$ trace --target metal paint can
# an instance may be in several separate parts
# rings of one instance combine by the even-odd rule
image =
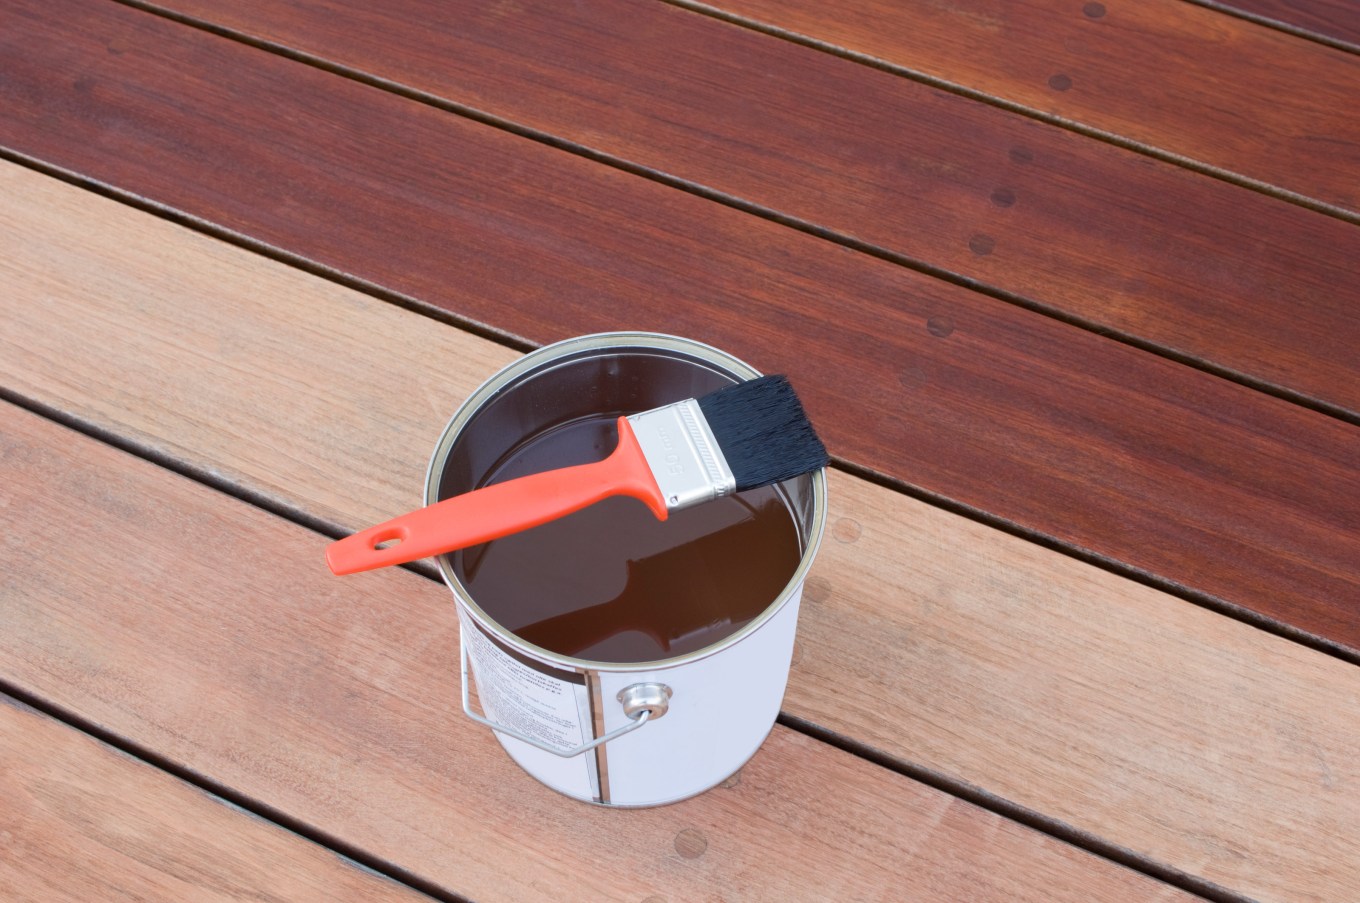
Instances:
[[[673,657],[638,663],[597,661],[563,655],[525,641],[482,609],[447,554],[436,560],[454,596],[460,621],[463,707],[470,718],[490,726],[511,758],[536,779],[570,797],[611,807],[643,807],[679,801],[713,787],[735,773],[757,751],[775,723],[787,681],[803,584],[824,532],[827,510],[825,474],[819,470],[775,487],[795,525],[801,553],[781,592],[748,624],[708,646]],[[689,339],[652,333],[606,333],[567,340],[530,353],[487,380],[456,412],[435,448],[426,478],[425,504],[477,488],[493,465],[517,446],[567,417],[612,412],[636,413],[761,375],[733,356]],[[482,713],[473,709],[469,692],[469,663]]]

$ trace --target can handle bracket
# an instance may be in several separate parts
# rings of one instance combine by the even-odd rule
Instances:
[[[572,758],[639,728],[652,719],[661,717],[666,712],[671,694],[670,688],[662,684],[636,684],[622,690],[618,697],[630,722],[597,738],[569,749],[563,750],[518,730],[499,723],[472,711],[469,688],[469,672],[466,642],[460,635],[461,683],[463,710],[469,718],[496,731],[563,758]]]
[[[632,684],[620,691],[616,697],[623,707],[624,712],[629,718],[636,719],[642,714],[647,714],[653,719],[661,718],[667,711],[672,693],[671,688],[664,684],[652,682]]]

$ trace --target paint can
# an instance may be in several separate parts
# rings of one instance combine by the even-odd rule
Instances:
[[[761,490],[769,496],[758,502],[730,497],[746,507],[734,514],[704,505],[702,516],[723,521],[679,524],[679,511],[664,525],[634,521],[620,532],[617,526],[646,508],[632,499],[613,499],[563,521],[552,527],[557,538],[529,531],[514,540],[520,548],[485,546],[437,557],[438,566],[455,599],[460,622],[462,698],[467,716],[490,727],[511,758],[537,780],[572,798],[619,808],[659,805],[691,797],[724,781],[752,757],[774,726],[787,681],[803,584],[824,532],[827,510],[825,474],[819,471]],[[546,469],[603,457],[609,450],[600,424],[761,375],[739,359],[693,340],[653,333],[605,333],[568,340],[529,353],[488,380],[456,412],[435,448],[426,478],[426,505],[512,475],[505,468]],[[552,606],[582,592],[607,600],[563,613]],[[481,712],[471,704],[469,664]],[[650,547],[656,534],[675,547]],[[567,449],[584,460],[559,460]],[[702,609],[723,599],[716,614]]]

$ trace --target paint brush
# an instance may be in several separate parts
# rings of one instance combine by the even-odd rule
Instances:
[[[631,496],[644,502],[658,519],[665,520],[671,512],[808,473],[826,466],[828,457],[787,377],[774,374],[729,386],[699,398],[682,401],[618,419],[618,446],[602,461],[533,474],[491,485],[429,505],[332,543],[326,550],[327,563],[335,574],[346,574],[407,562],[483,543],[551,521],[613,496]]]

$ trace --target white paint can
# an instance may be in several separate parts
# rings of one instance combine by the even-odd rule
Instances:
[[[759,572],[763,581],[741,619],[724,622],[721,612],[696,629],[649,627],[645,620],[672,603],[666,598],[623,592],[613,601],[589,607],[591,630],[576,629],[580,613],[554,614],[526,626],[536,610],[549,611],[568,586],[597,578],[592,553],[619,557],[627,584],[666,556],[628,558],[624,546],[653,527],[641,524],[597,550],[590,530],[562,520],[552,562],[480,548],[438,557],[440,571],[455,596],[461,628],[463,703],[469,717],[490,726],[509,755],[529,774],[567,796],[608,806],[637,807],[671,803],[710,789],[734,773],[755,753],[775,723],[787,681],[803,584],[823,534],[827,510],[825,475],[819,471],[768,488],[763,517],[786,517],[790,548],[775,566],[759,557],[765,545],[744,548],[750,524],[695,539],[724,560],[685,564],[688,585],[676,587],[671,570],[662,585],[703,606],[709,585],[729,591],[732,575]],[[695,397],[761,375],[747,364],[710,346],[678,337],[649,333],[607,333],[564,341],[528,354],[484,383],[453,416],[434,452],[426,479],[426,505],[504,477],[505,462],[544,469],[583,461],[532,460],[540,437]],[[510,601],[496,597],[497,580],[519,582]],[[561,651],[578,634],[595,643],[583,652]],[[469,664],[483,714],[475,713],[469,695]],[[656,643],[664,652],[635,661],[646,643]],[[627,605],[627,623],[610,624],[619,605]],[[610,656],[631,643],[632,655]],[[736,539],[715,546],[718,535]]]

